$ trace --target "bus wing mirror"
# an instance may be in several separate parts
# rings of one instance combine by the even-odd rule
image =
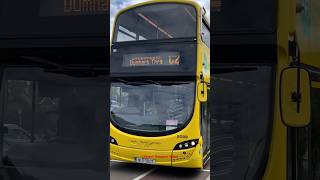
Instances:
[[[280,78],[280,108],[281,118],[284,123],[288,126],[293,127],[303,127],[307,126],[310,122],[311,110],[310,111],[311,105],[310,94],[311,84],[309,72],[305,69],[297,67],[290,67],[282,70]]]
[[[199,82],[197,88],[198,86],[197,91],[197,95],[200,102],[206,102],[207,100],[207,84],[203,82]]]

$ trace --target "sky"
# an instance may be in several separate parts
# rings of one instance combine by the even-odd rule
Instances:
[[[114,21],[115,15],[116,15],[118,11],[128,6],[139,3],[144,2],[149,0],[110,0],[110,36],[112,32],[112,28]],[[194,0],[197,1],[201,6],[205,7],[206,11],[206,15],[210,22],[210,0]]]

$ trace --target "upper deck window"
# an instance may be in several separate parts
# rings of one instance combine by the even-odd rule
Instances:
[[[196,37],[196,32],[197,28],[196,23],[197,15],[196,10],[193,6],[185,4],[162,3],[160,4],[155,4],[138,7],[127,11],[121,14],[116,21],[116,25],[114,33],[113,42],[135,41],[146,40],[173,39],[174,38],[192,38]]]

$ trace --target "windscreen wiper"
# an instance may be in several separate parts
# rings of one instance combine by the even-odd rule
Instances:
[[[228,73],[239,72],[254,71],[258,70],[259,69],[255,67],[217,67],[213,69],[213,74],[221,74]]]
[[[152,80],[146,80],[146,82],[150,82],[157,85],[162,85],[160,83]]]
[[[66,67],[61,65],[45,59],[40,57],[26,56],[20,56],[20,58],[28,60],[34,62],[44,65],[51,66],[55,67],[59,69],[66,69]]]
[[[146,85],[148,83],[142,82],[133,82],[127,81],[121,78],[116,78],[118,79],[114,79],[116,80],[123,83],[134,86]]]
[[[157,81],[149,80],[145,80],[145,82],[150,82],[157,85],[176,85],[187,84],[191,82],[177,81]]]
[[[129,82],[123,79],[119,78],[115,79],[120,82],[122,82],[128,84]]]
[[[84,66],[86,67],[76,66],[71,67],[69,66],[64,66],[60,64],[52,62],[53,61],[47,60],[41,57],[25,56],[20,56],[20,58],[31,61],[31,62],[35,62],[39,64],[50,66],[57,68],[59,70],[105,70],[106,72],[107,68],[105,67],[92,67]]]
[[[165,85],[177,85],[188,84],[192,82],[190,81],[191,82],[180,81],[182,82],[176,81],[165,81],[160,84]]]
[[[139,127],[148,126],[152,126],[161,127],[165,127],[166,125],[152,124],[142,124],[140,125],[139,126]]]
[[[56,63],[49,60],[47,60],[41,57],[24,56],[20,56],[21,59],[23,59],[45,66],[44,69],[45,72],[55,73],[62,74],[60,73],[65,74],[70,76],[79,77],[94,77],[107,74],[107,68],[105,67],[101,67],[87,66],[89,65],[83,66],[66,66],[59,64]],[[50,67],[52,68],[47,68]]]

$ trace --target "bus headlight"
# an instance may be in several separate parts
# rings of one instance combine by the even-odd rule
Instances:
[[[112,137],[110,135],[110,143],[113,144],[118,145],[116,140]]]
[[[175,146],[174,150],[179,150],[191,148],[195,147],[198,143],[198,139],[193,139],[195,140],[190,140],[179,143]]]

